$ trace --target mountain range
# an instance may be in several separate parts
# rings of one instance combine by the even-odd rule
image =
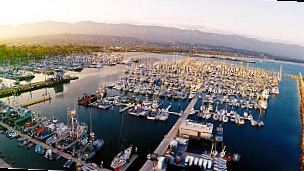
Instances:
[[[190,44],[197,44],[231,48],[259,52],[275,56],[289,59],[304,60],[304,47],[299,45],[282,43],[269,42],[237,35],[228,35],[215,33],[211,33],[195,30],[180,29],[171,27],[137,25],[125,24],[114,24],[98,23],[90,21],[85,21],[74,23],[54,22],[46,21],[48,22],[43,22],[19,25],[15,26],[0,26],[0,41],[13,43],[21,38],[26,39],[29,43],[34,41],[43,35],[53,35],[68,34],[79,35],[87,43],[93,40],[98,42],[98,37],[102,36],[104,39],[99,43],[104,44],[108,41],[117,43],[115,45],[128,46],[127,39],[131,43],[144,45],[146,43],[159,43],[176,42]],[[56,41],[56,36],[52,38]],[[66,41],[70,41],[67,38]]]

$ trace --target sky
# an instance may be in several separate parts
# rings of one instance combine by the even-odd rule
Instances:
[[[199,29],[197,30],[219,33],[244,35],[250,37],[277,42],[298,44],[304,46],[304,3],[290,2],[277,2],[273,0],[1,0],[0,13],[0,25],[16,25],[47,21],[68,22],[73,23],[86,20],[97,22],[114,23],[124,23],[144,25],[154,25],[176,27],[184,29]]]

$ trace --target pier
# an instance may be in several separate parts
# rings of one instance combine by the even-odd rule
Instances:
[[[77,77],[68,77],[70,78],[65,78],[60,80],[50,81],[42,81],[26,85],[22,85],[18,88],[8,88],[1,90],[0,91],[0,97],[5,97],[17,94],[22,93],[39,89],[43,88],[48,87],[54,86],[58,84],[68,83],[72,80],[75,80],[79,78]]]
[[[173,115],[182,116],[182,113],[174,112],[168,112],[168,113]]]
[[[134,107],[134,105],[128,105],[125,107],[120,109],[119,112],[121,113],[129,109],[130,108]]]
[[[38,103],[50,100],[53,99],[51,97],[48,97],[44,98],[30,102],[20,105],[21,107],[25,107],[36,104],[37,103]]]
[[[170,143],[176,136],[178,132],[179,128],[183,121],[185,121],[189,115],[191,110],[194,106],[198,100],[198,97],[196,97],[191,100],[191,101],[184,112],[182,114],[180,118],[179,118],[171,129],[159,145],[154,152],[157,156],[163,155],[167,149]],[[147,160],[143,167],[139,170],[142,171],[149,171],[153,170],[154,166],[154,162],[150,160]],[[202,89],[201,89],[197,92],[200,93],[202,92]]]
[[[60,155],[64,158],[69,159],[71,158],[75,163],[79,163],[83,166],[86,166],[92,169],[94,169],[100,171],[109,171],[108,169],[95,167],[89,163],[84,162],[86,161],[79,160],[78,158],[71,156],[73,155],[68,154],[45,143],[31,137],[27,135],[23,134],[19,131],[12,128],[6,124],[4,122],[0,121],[0,125],[5,128],[9,130],[13,131],[20,135],[20,136],[25,138],[34,143],[37,144],[42,145],[40,146],[46,149],[51,150],[54,152],[57,150],[59,155]]]
[[[11,166],[2,159],[0,159],[0,168],[13,168]]]
[[[129,162],[124,165],[120,170],[120,171],[124,171],[127,170],[130,165],[138,158],[138,154],[133,154],[130,159]]]

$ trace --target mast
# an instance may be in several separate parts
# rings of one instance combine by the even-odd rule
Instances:
[[[92,124],[91,111],[90,114],[90,133],[92,133]]]

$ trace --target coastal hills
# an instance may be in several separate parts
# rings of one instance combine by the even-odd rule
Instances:
[[[278,58],[299,61],[304,60],[304,47],[299,45],[282,43],[269,42],[237,35],[230,35],[214,33],[210,33],[197,30],[192,30],[180,29],[171,27],[151,26],[124,24],[113,24],[99,23],[88,21],[84,21],[75,23],[53,22],[43,22],[19,25],[15,26],[0,26],[0,43],[6,43],[11,44],[15,43],[38,44],[72,44],[122,46],[137,46],[141,47],[145,46],[154,47],[171,47],[177,44],[181,46],[192,48],[195,47],[211,48],[234,49],[237,51],[243,51],[250,54],[255,53],[259,54],[260,56],[267,55],[274,56]]]

